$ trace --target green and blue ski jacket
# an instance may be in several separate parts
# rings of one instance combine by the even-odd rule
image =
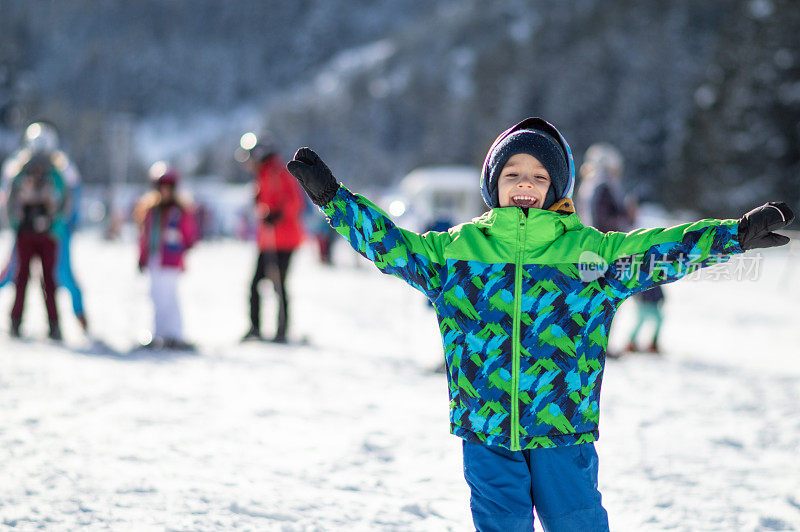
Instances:
[[[605,233],[582,225],[576,214],[510,207],[492,209],[476,219],[442,232],[416,233],[399,228],[374,204],[342,186],[323,210],[334,229],[346,238],[354,249],[373,262],[383,272],[401,278],[430,298],[437,313],[443,343],[449,390],[451,432],[467,440],[514,450],[561,446],[591,442],[598,438],[599,400],[609,330],[615,311],[628,296],[658,284],[674,281],[700,267],[722,262],[741,250],[737,238],[738,220],[705,220],[668,228]]]

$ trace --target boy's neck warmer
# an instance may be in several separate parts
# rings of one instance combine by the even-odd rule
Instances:
[[[551,185],[546,196],[543,208],[548,209],[555,204],[556,200],[562,198],[567,187],[569,179],[569,170],[565,153],[558,142],[550,135],[542,131],[531,129],[522,129],[513,132],[492,148],[491,152],[487,158],[488,186],[495,207],[499,205],[498,190],[498,181],[503,168],[510,158],[519,153],[525,153],[537,158],[547,170],[551,180]]]
[[[576,212],[573,201],[569,198],[563,198],[558,200],[549,207],[546,209],[560,214],[572,214]]]

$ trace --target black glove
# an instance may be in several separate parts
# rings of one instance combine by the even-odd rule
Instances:
[[[274,225],[277,221],[281,219],[283,215],[281,209],[274,209],[268,212],[262,219],[265,224],[270,225]]]
[[[304,146],[296,152],[292,160],[288,162],[287,169],[298,181],[304,189],[313,203],[321,207],[329,203],[339,189],[339,185],[327,166],[314,151]]]
[[[743,250],[781,246],[786,244],[790,241],[788,237],[774,233],[773,231],[787,226],[794,220],[794,214],[785,202],[769,202],[748,212],[740,218],[737,238]]]

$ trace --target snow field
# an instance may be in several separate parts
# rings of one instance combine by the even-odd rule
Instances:
[[[246,243],[227,241],[204,243],[192,252],[181,290],[187,338],[200,345],[197,355],[129,352],[151,319],[146,280],[135,271],[135,247],[128,241],[107,243],[88,232],[75,237],[74,266],[83,286],[91,327],[112,349],[100,349],[83,339],[69,310],[68,295],[58,295],[66,341],[62,348],[42,341],[46,328],[40,292],[29,289],[24,328],[30,341],[0,339],[0,524],[18,529],[211,530],[471,530],[467,489],[461,473],[460,440],[448,434],[446,383],[428,370],[439,363],[442,351],[435,318],[422,296],[400,281],[378,273],[339,242],[334,250],[337,268],[320,266],[310,246],[298,251],[290,271],[292,336],[309,338],[309,347],[237,343],[247,327],[247,294],[256,251]],[[668,286],[662,339],[665,356],[638,355],[607,363],[601,407],[600,486],[613,531],[800,530],[800,417],[797,412],[800,396],[800,320],[796,313],[800,282],[796,249],[764,251],[763,269],[756,281],[685,280]],[[616,318],[611,345],[622,346],[634,318],[635,306],[627,301]],[[271,331],[273,298],[264,287],[264,331]],[[10,309],[13,293],[8,287],[0,292],[0,309]],[[2,234],[0,252],[10,248],[9,234]]]

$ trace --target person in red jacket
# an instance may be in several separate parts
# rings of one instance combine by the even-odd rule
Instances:
[[[250,149],[245,163],[255,178],[255,206],[257,229],[258,259],[250,290],[250,328],[243,340],[262,340],[260,321],[260,297],[258,289],[260,282],[265,279],[271,282],[278,298],[278,314],[276,335],[270,341],[286,343],[289,318],[286,278],[292,254],[302,241],[304,234],[301,219],[304,201],[296,181],[287,171],[275,147],[266,143],[257,143]]]

